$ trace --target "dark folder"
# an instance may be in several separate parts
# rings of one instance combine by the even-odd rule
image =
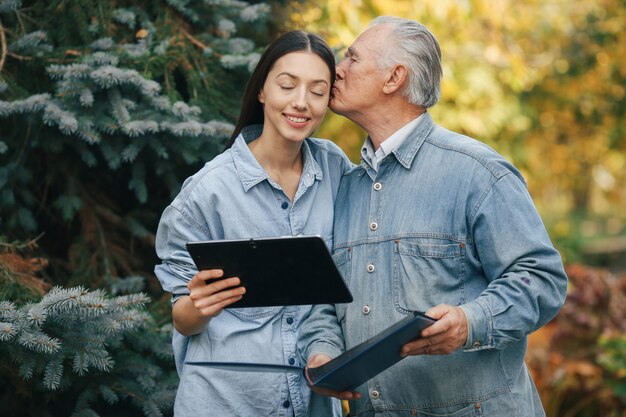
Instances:
[[[283,372],[304,373],[311,385],[338,391],[351,391],[404,358],[400,354],[401,346],[419,337],[421,331],[435,322],[435,320],[419,312],[412,312],[406,317],[372,338],[354,347],[327,363],[317,368],[307,368],[306,373],[303,367],[278,364],[243,363],[233,362],[216,362],[186,361],[186,365],[197,365],[233,371],[256,372]]]
[[[318,236],[289,236],[285,237],[203,241],[186,243],[187,248],[198,269],[224,269],[224,277],[239,277],[246,291],[242,299],[232,304],[228,308],[347,303],[352,302],[352,296],[341,276],[323,239]]]

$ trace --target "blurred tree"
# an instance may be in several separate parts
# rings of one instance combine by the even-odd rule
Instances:
[[[626,169],[625,70],[626,40],[622,29],[626,24],[626,5],[622,0],[544,1],[437,0],[413,1],[356,0],[352,1],[328,0],[322,4],[291,3],[292,27],[306,27],[323,35],[339,50],[349,45],[375,16],[387,14],[416,19],[433,31],[442,46],[444,73],[441,102],[430,111],[437,121],[448,128],[461,132],[487,143],[511,160],[523,171],[532,194],[552,236],[569,262],[579,258],[582,242],[597,234],[626,235]],[[348,151],[353,160],[357,160],[364,133],[342,118],[335,115],[328,117],[317,135],[333,139]]]
[[[577,263],[566,268],[571,283],[567,302],[554,321],[530,336],[527,360],[548,416],[570,416],[591,417],[600,416],[623,417],[626,407],[626,274],[615,275],[604,269],[587,267]]]

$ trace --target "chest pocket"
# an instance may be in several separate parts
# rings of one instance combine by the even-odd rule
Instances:
[[[464,288],[465,279],[464,268],[465,245],[461,243],[442,240],[434,244],[432,239],[425,243],[403,240],[397,240],[394,244],[393,280],[394,298],[396,309],[403,313],[411,311],[425,311],[434,306],[440,304],[460,305],[465,301]]]

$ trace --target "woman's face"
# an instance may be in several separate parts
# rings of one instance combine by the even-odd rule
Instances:
[[[329,100],[331,78],[330,71],[326,63],[316,54],[304,51],[299,51],[286,54],[277,60],[269,72],[258,98],[264,107],[264,123],[263,136],[290,141],[302,141],[312,133],[323,120]]]

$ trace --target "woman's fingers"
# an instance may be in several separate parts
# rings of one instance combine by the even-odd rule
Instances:
[[[214,292],[206,293],[206,294],[200,291],[195,292],[197,293],[192,292],[190,295],[195,307],[200,309],[215,304],[221,303],[231,298],[242,296],[246,290],[244,287],[235,287],[237,288],[219,290]]]
[[[238,277],[223,278],[216,281],[210,281],[218,278],[222,278],[224,273],[219,269],[199,271],[188,284],[190,292],[189,296],[195,308],[199,310],[204,316],[212,317],[220,313],[222,309],[241,299],[246,291],[244,287],[238,287],[242,283]]]
[[[237,296],[228,298],[217,303],[204,308],[199,309],[203,315],[209,317],[213,317],[220,313],[222,309],[235,302],[240,300],[244,295],[239,295]]]

